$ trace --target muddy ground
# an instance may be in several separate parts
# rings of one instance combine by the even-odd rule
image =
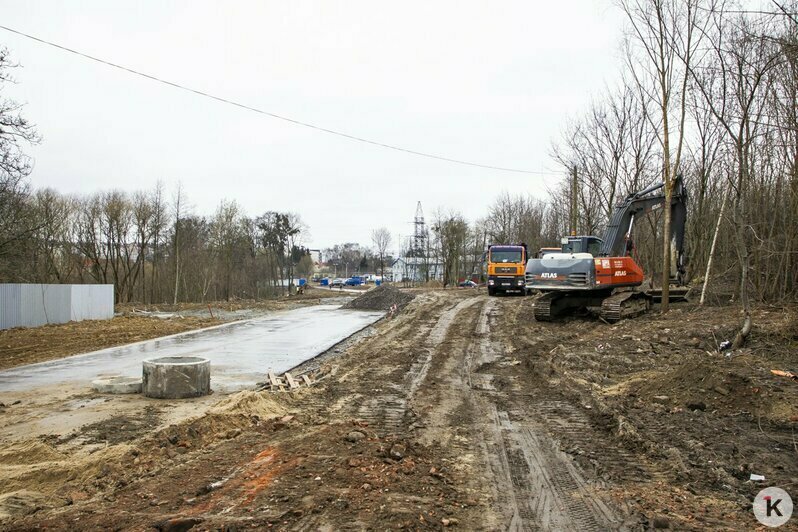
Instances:
[[[129,413],[107,427],[90,425],[60,437],[13,438],[0,444],[0,524],[5,530],[54,529],[213,530],[263,529],[322,530],[372,529],[591,530],[671,528],[685,530],[756,528],[750,505],[756,491],[771,484],[798,494],[798,383],[770,371],[798,368],[798,322],[795,309],[765,308],[755,311],[753,334],[746,349],[718,354],[716,344],[731,337],[740,319],[735,308],[676,306],[666,317],[653,313],[612,326],[586,318],[569,318],[553,324],[533,321],[531,297],[488,298],[481,290],[423,291],[404,310],[327,353],[321,365],[326,376],[313,387],[292,393],[246,392],[227,397],[199,417],[164,426],[169,405]],[[752,473],[766,476],[765,483],[748,480]]]
[[[257,317],[269,312],[332,301],[344,303],[350,301],[352,297],[343,297],[339,294],[319,289],[312,289],[301,295],[271,300],[238,300],[229,302],[195,303],[183,303],[176,305],[147,305],[125,304],[116,306],[116,316],[110,320],[74,322],[31,328],[20,328],[0,330],[0,370],[22,365],[45,361],[174,334],[220,324],[224,322]]]

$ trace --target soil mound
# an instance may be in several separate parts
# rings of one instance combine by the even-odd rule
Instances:
[[[49,445],[36,440],[26,440],[28,441],[14,442],[6,445],[0,446],[0,463],[6,464],[23,465],[35,464],[41,462],[62,460],[67,457]]]
[[[10,462],[0,464],[0,496],[19,490],[28,490],[50,495],[62,489],[68,481],[84,486],[93,481],[117,474],[121,471],[121,460],[132,448],[127,444],[114,445],[87,455],[64,455],[44,444],[37,442],[19,442],[3,448],[3,458]],[[0,502],[0,519],[9,512],[7,502]],[[12,506],[16,505],[16,499],[12,499]]]
[[[389,285],[382,285],[368,291],[342,307],[346,309],[369,310],[381,310],[385,311],[389,310],[392,306],[396,305],[397,309],[401,309],[413,300],[414,296]]]
[[[287,413],[285,408],[267,394],[244,390],[222,400],[209,411],[210,414],[228,416],[258,416],[263,419],[269,419],[282,416]]]

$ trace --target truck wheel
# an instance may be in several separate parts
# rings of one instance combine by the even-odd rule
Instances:
[[[496,289],[493,287],[488,287],[488,295],[491,296],[491,297],[496,295]]]

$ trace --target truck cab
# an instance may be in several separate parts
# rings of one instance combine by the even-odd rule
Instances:
[[[525,293],[525,270],[528,257],[527,245],[523,244],[515,245],[490,245],[487,254],[487,265],[488,277],[487,286],[489,295],[493,296],[501,292],[516,292]]]

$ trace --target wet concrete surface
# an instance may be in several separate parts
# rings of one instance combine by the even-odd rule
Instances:
[[[335,305],[321,305],[281,312],[255,319],[94,352],[42,363],[18,367],[0,372],[0,392],[23,391],[43,386],[70,383],[90,385],[91,381],[100,376],[142,376],[142,360],[148,358],[170,356],[201,356],[211,360],[211,388],[218,392],[231,392],[251,387],[265,380],[269,369],[279,374],[319,354],[359,330],[378,320],[384,313],[341,309]]]

